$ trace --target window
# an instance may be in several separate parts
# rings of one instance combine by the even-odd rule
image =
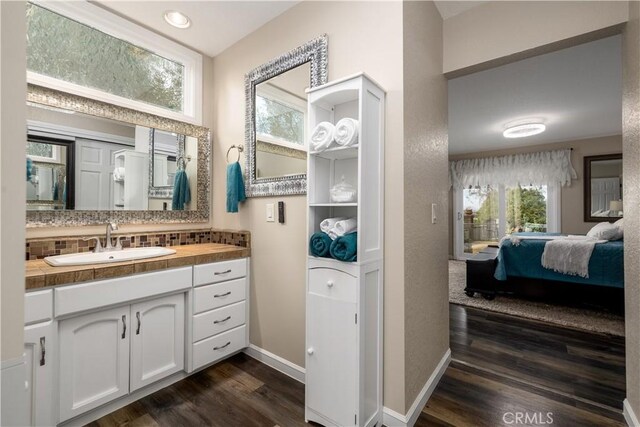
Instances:
[[[60,162],[60,147],[55,145],[28,141],[26,149],[27,156],[34,161],[56,163]]]
[[[33,83],[155,114],[196,123],[201,120],[201,86],[202,60],[200,55],[133,24],[87,2],[41,2],[27,4],[27,58],[28,80]]]
[[[256,95],[256,126],[257,140],[301,150],[305,150],[306,101],[268,84],[259,85]]]

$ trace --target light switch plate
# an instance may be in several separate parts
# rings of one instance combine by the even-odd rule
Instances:
[[[274,210],[274,204],[272,203],[268,203],[270,204],[266,204],[266,221],[269,222],[273,222],[275,221]]]

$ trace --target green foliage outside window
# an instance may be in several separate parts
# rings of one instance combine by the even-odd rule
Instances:
[[[183,112],[183,80],[184,66],[141,48],[33,4],[27,2],[27,69],[36,73],[86,87],[93,88],[129,99],[143,102],[179,112]]]
[[[519,187],[506,189],[506,211],[507,233],[528,230],[542,232],[546,231],[546,196],[540,188],[532,187]],[[481,195],[484,200],[476,213],[475,222],[482,224],[493,221],[497,221],[499,217],[499,193],[497,189],[487,188],[482,189],[473,189]]]
[[[256,130],[258,134],[263,134],[295,144],[304,145],[304,113],[295,109],[265,97],[256,96]]]

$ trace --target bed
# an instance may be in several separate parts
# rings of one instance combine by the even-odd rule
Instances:
[[[624,288],[623,241],[611,241],[596,245],[592,254],[589,264],[589,278],[585,278],[558,273],[542,267],[541,258],[547,240],[532,240],[522,239],[517,247],[509,239],[505,239],[501,246],[498,254],[497,265],[494,276],[497,280],[514,282],[511,280],[521,278],[543,280],[553,282],[566,282],[581,285],[594,285],[620,289]],[[527,236],[562,235],[558,233],[516,233],[515,235]]]

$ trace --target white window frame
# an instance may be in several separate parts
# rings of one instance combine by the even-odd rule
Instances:
[[[307,137],[307,101],[268,83],[257,86],[256,95],[273,101],[282,104],[303,114],[304,132],[302,144],[295,144],[281,138],[275,138],[270,135],[256,132],[256,138],[261,141],[301,151],[308,152]]]
[[[453,192],[453,255],[455,259],[463,260],[470,258],[472,254],[465,253],[463,240],[464,232],[463,210],[464,198],[462,189],[454,189]],[[557,185],[548,184],[547,187],[547,204],[546,209],[547,233],[557,233],[561,232],[561,188]],[[499,239],[502,239],[506,234],[506,187],[503,185],[496,186],[499,195],[498,199],[499,205],[498,209]]]
[[[110,12],[86,1],[69,1],[65,2],[48,0],[32,0],[33,4],[39,6],[117,38],[147,50],[184,66],[183,85],[183,111],[179,112],[112,94],[104,91],[79,85],[33,72],[27,70],[27,81],[30,83],[101,101],[136,110],[198,125],[202,125],[202,97],[203,63],[202,55]]]

